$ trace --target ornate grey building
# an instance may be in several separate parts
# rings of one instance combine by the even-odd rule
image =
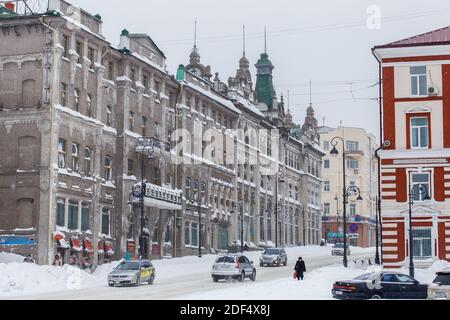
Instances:
[[[291,113],[285,111],[284,100],[278,101],[272,79],[273,66],[265,52],[257,63],[256,85],[254,90],[249,61],[243,53],[236,75],[223,84],[217,72],[213,78],[210,66],[202,65],[198,48],[195,44],[186,67],[181,65],[175,77],[166,71],[164,54],[148,35],[121,31],[119,48],[113,47],[102,34],[102,21],[100,15],[92,15],[61,0],[51,0],[44,11],[31,13],[0,5],[0,146],[0,249],[24,254],[32,253],[41,264],[49,263],[57,252],[66,260],[72,255],[78,258],[89,257],[95,264],[122,257],[125,253],[138,254],[139,249],[155,258],[196,254],[201,243],[203,253],[213,250],[236,250],[242,237],[249,247],[264,247],[276,245],[317,244],[320,239],[320,170],[323,153],[318,146],[317,124],[311,107],[302,127],[293,123]],[[145,186],[145,197],[141,198],[141,185]],[[143,229],[143,243],[139,242]]]

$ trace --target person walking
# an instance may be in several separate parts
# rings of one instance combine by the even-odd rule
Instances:
[[[303,257],[299,257],[297,261],[294,269],[296,272],[297,276],[297,280],[303,280],[304,278],[304,272],[306,272],[306,268],[305,263],[302,258]]]

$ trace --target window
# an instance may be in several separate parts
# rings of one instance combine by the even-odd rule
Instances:
[[[130,159],[128,159],[128,176],[130,176],[134,175],[134,160]]]
[[[428,172],[424,172],[426,173],[412,173],[411,176],[413,193],[413,197],[414,201],[424,201],[425,196],[427,195],[431,196],[430,185],[430,176]]]
[[[149,83],[148,77],[147,75],[143,75],[143,79],[144,93],[147,92]]]
[[[79,145],[75,143],[72,143],[72,170],[75,172],[79,172]]]
[[[324,160],[323,164],[324,162],[324,168],[326,169],[330,168],[330,160]]]
[[[348,151],[357,151],[358,149],[358,142],[356,141],[346,141],[346,147]]]
[[[128,130],[133,131],[134,125],[134,113],[130,111],[129,113],[128,124]]]
[[[103,208],[102,211],[101,228],[101,232],[106,235],[110,235],[110,209],[106,208]]]
[[[185,186],[186,188],[190,188],[191,181],[190,178],[186,178],[185,181]]]
[[[81,214],[81,231],[85,231],[89,229],[89,204],[87,203],[82,203]]]
[[[112,126],[112,110],[111,106],[107,106],[106,109],[106,125],[110,127]]]
[[[356,215],[356,204],[350,204],[350,216],[353,217]]]
[[[410,129],[411,139],[410,143],[412,148],[428,148],[429,144],[429,128],[428,117],[410,117]]]
[[[146,131],[147,119],[146,117],[142,117],[142,136],[145,137],[146,135]]]
[[[109,156],[105,156],[105,160],[104,164],[105,168],[105,180],[110,181],[112,178],[112,161],[110,157]]]
[[[108,64],[108,79],[112,81],[113,79],[114,81],[114,63],[110,61]]]
[[[60,102],[62,106],[67,106],[67,84],[63,83],[61,83],[61,91]]]
[[[352,159],[348,159],[346,160],[347,166],[347,168],[352,169],[358,169],[359,165],[358,160]]]
[[[56,225],[59,226],[65,226],[65,200],[60,198],[58,199],[57,200],[56,221]]]
[[[431,229],[413,229],[412,231],[413,245],[413,257],[416,258],[430,258],[432,255],[432,248]]]
[[[136,83],[136,73],[135,69],[131,68],[130,71],[130,79],[132,83],[132,88],[135,89]]]
[[[426,66],[417,66],[415,67],[411,67],[410,69],[411,81],[411,93],[413,96],[417,96],[426,95],[427,93],[427,71]]]
[[[82,43],[77,41],[76,44],[76,53],[78,54],[78,58],[77,62],[78,64],[82,64],[83,52],[83,47]]]
[[[352,179],[349,183],[350,186],[356,186],[356,182],[353,180]]]
[[[87,176],[91,176],[91,169],[92,153],[91,149],[88,147],[86,147],[85,150],[84,162],[85,166],[85,175]]]
[[[58,167],[61,168],[65,168],[66,158],[66,144],[65,140],[60,138],[58,142]]]
[[[89,117],[93,117],[93,105],[92,96],[89,94],[87,94],[87,114]]]
[[[78,202],[71,200],[69,200],[68,207],[68,229],[70,230],[74,230],[78,229]]]
[[[80,93],[78,89],[75,89],[74,92],[74,109],[75,111],[79,111],[79,101]]]
[[[66,35],[62,35],[62,39],[63,53],[63,57],[69,58],[68,57],[68,50],[69,52],[68,44],[69,46],[68,36]]]
[[[330,190],[330,181],[324,181],[324,190],[325,192],[329,192]]]
[[[154,83],[154,89],[157,93],[158,95],[161,91],[161,87],[160,82],[155,80]]]
[[[90,65],[90,69],[94,69],[95,65],[94,58],[95,60],[94,53],[94,49],[93,49],[89,47],[88,50],[88,59],[89,59],[91,63]]]
[[[198,246],[198,223],[192,223],[191,226],[191,243],[189,243],[193,246]]]
[[[324,151],[329,151],[330,147],[330,142],[328,141],[324,141],[323,145],[324,149]]]
[[[323,214],[325,215],[329,215],[330,213],[330,203],[324,203],[324,209]]]

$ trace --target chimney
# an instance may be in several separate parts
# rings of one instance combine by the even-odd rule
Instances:
[[[10,11],[15,12],[15,4],[11,2],[6,2],[4,5],[4,7]]]
[[[126,49],[130,50],[130,47],[129,34],[128,30],[124,29],[123,29],[121,33],[120,40],[119,49]]]
[[[49,0],[48,5],[48,11],[61,11],[61,1],[59,0]]]

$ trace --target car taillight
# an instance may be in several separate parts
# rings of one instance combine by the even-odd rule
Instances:
[[[236,259],[235,262],[235,268],[239,268],[239,263]]]
[[[333,287],[333,289],[347,290],[350,291],[355,291],[358,289],[354,286],[346,285],[338,285],[334,284]]]

